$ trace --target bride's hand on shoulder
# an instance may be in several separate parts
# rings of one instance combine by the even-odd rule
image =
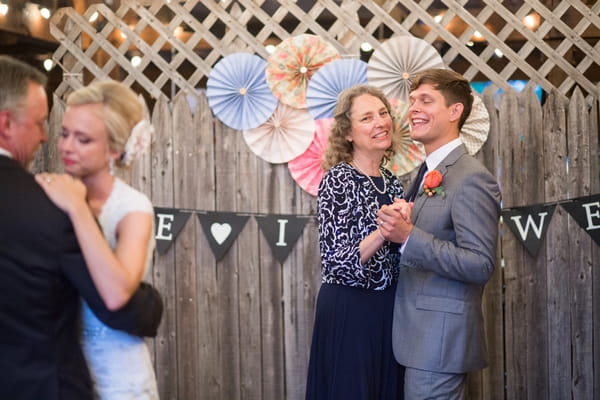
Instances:
[[[75,210],[78,206],[86,206],[86,194],[87,190],[84,184],[79,180],[74,178],[67,174],[40,173],[35,175],[35,179],[55,205],[65,212],[70,213]]]

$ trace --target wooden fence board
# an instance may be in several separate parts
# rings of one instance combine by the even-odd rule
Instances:
[[[203,393],[208,399],[215,399],[220,398],[221,387],[224,383],[221,376],[221,367],[219,355],[220,343],[218,332],[218,303],[217,264],[209,246],[206,236],[202,231],[197,215],[192,215],[187,223],[196,225],[196,259],[197,277],[198,329],[196,334],[199,338],[199,347],[188,356],[199,358],[200,372],[195,387],[198,393]],[[195,168],[191,173],[191,182],[186,183],[195,186],[197,209],[201,211],[212,211],[216,210],[215,164],[213,116],[205,96],[194,96],[191,102],[194,106],[193,125],[185,130],[194,136],[195,140],[194,145],[184,149],[195,162]]]
[[[525,286],[525,301],[527,328],[527,368],[530,379],[527,385],[528,398],[532,399],[547,398],[548,374],[547,336],[538,333],[547,331],[547,285],[544,253],[546,248],[545,243],[540,250],[537,257],[533,257],[527,252],[522,253],[523,270],[527,280],[523,282]],[[521,144],[521,171],[523,178],[523,184],[520,188],[522,205],[533,204],[539,204],[544,202],[544,180],[538,178],[544,175],[544,160],[540,152],[543,147],[542,112],[541,106],[531,87],[519,93],[519,118],[521,125],[518,133],[518,140]]]
[[[307,194],[296,185],[292,185],[287,191],[287,212],[293,213],[305,216],[308,220],[303,232],[283,266],[283,282],[284,322],[286,365],[285,371],[286,391],[286,399],[293,400],[300,400],[305,398],[306,378],[312,333],[312,328],[314,309],[314,297],[320,285],[320,259],[318,255],[318,248],[317,233],[314,216],[316,213],[314,208],[315,198]],[[286,168],[281,171],[281,182],[287,186],[294,182]]]
[[[218,323],[219,331],[218,335],[221,340],[221,345],[218,353],[221,358],[221,380],[223,384],[221,394],[222,399],[240,400],[240,340],[239,281],[240,268],[245,267],[245,263],[239,266],[238,246],[235,242],[217,265],[217,280],[219,296],[218,300],[219,304]],[[219,121],[215,121],[216,130],[215,145],[216,185],[218,189],[216,195],[216,202],[219,206],[220,211],[238,212],[238,196],[237,187],[239,183],[237,161],[237,132],[225,126]]]
[[[499,235],[496,257],[496,266],[494,274],[485,288],[482,306],[484,317],[486,340],[490,357],[490,366],[482,371],[481,394],[477,397],[470,397],[476,399],[498,400],[503,399],[503,390],[497,390],[504,387],[504,335],[503,302],[504,270],[501,257],[501,239]],[[500,123],[493,96],[494,91],[491,87],[484,92],[482,98],[490,116],[490,131],[486,142],[480,151],[483,162],[494,176],[499,176],[499,155],[499,135]]]
[[[600,368],[597,367],[600,363],[600,334],[600,246],[592,246],[592,256],[593,298],[592,323],[594,347],[593,348],[594,366],[595,366],[593,374],[594,380],[594,393],[600,393]],[[594,100],[590,106],[590,155],[591,165],[590,163],[592,181],[591,188],[591,193],[600,193],[600,172],[599,143],[600,139],[599,134],[599,123],[600,105],[598,100]]]
[[[58,149],[58,143],[59,135],[53,134],[52,133],[62,131],[62,123],[64,112],[64,106],[63,101],[55,96],[53,102],[55,105],[50,112],[48,123],[48,138],[46,143],[36,156],[34,167],[37,170],[46,170],[58,172],[63,172],[63,164]]]
[[[198,322],[199,308],[197,290],[198,278],[196,260],[196,247],[197,221],[193,219],[188,221],[178,236],[175,244],[176,260],[176,297],[177,311],[176,316],[178,391],[179,398],[193,398],[198,389],[197,385],[200,374],[200,359],[196,356],[201,338],[198,331],[199,321]],[[189,129],[193,126],[193,116],[184,93],[180,92],[173,102],[172,118],[173,158],[173,180],[175,185],[181,189],[175,191],[174,207],[180,209],[197,209],[199,199],[201,195],[196,189],[196,184],[198,168],[194,150],[199,145],[196,134],[190,134]]]
[[[285,398],[285,356],[286,350],[284,346],[284,305],[282,301],[283,286],[283,266],[273,256],[269,245],[264,236],[260,233],[259,247],[260,251],[261,313],[262,346],[263,392],[264,398]],[[281,182],[281,173],[285,166],[269,164],[265,160],[260,161],[261,168],[258,174],[258,197],[257,212],[267,214],[289,212],[289,205],[285,204],[289,193],[294,188],[288,182]]]
[[[526,327],[522,325],[522,321],[526,321],[526,316],[524,310],[526,288],[522,260],[523,247],[506,227],[503,229],[502,246],[504,262],[505,286],[505,309],[506,317],[505,321],[506,347],[506,389],[507,397],[513,399],[527,399],[527,367],[523,358],[526,354]],[[520,173],[521,163],[520,145],[517,134],[521,129],[518,119],[518,107],[516,95],[513,90],[507,90],[503,96],[500,108],[500,149],[502,162],[501,179],[501,186],[504,207],[512,207],[522,205],[520,193],[523,186],[523,181]]]
[[[156,340],[156,367],[160,398],[170,400],[178,400],[178,388],[176,320],[177,312],[176,281],[176,261],[175,246],[172,246],[164,255],[156,254],[153,272],[153,282],[162,295],[164,303],[164,315]],[[160,207],[173,207],[175,194],[174,175],[172,117],[167,100],[163,99],[156,103],[152,113],[152,123],[156,130],[156,138],[151,148],[152,156],[152,188],[151,199],[154,205]]]
[[[548,370],[549,376],[548,399],[553,400],[565,399],[570,397],[570,378],[571,374],[570,349],[564,344],[570,342],[570,309],[569,300],[570,296],[569,273],[566,267],[569,242],[568,233],[564,228],[567,223],[568,214],[561,207],[557,207],[546,236],[546,262],[548,289]],[[544,122],[542,126],[544,133],[544,145],[543,149],[546,173],[548,177],[545,184],[545,198],[547,202],[555,202],[564,200],[567,185],[566,173],[567,144],[566,137],[566,116],[563,100],[558,93],[552,92],[544,105]]]
[[[574,399],[584,399],[593,398],[593,375],[589,372],[593,371],[593,354],[589,351],[593,347],[592,316],[592,246],[596,246],[589,235],[570,217],[567,224],[569,235],[570,244],[569,248],[570,282],[572,286],[571,295],[571,321],[572,363],[573,367],[572,376],[572,395]],[[568,111],[567,138],[569,157],[568,192],[571,198],[590,194],[591,180],[590,156],[589,143],[590,139],[588,111],[581,91],[576,89],[569,104]]]
[[[139,158],[134,161],[129,172],[127,181],[135,188],[145,193],[152,193],[152,148],[150,147],[147,151],[140,155]],[[139,98],[143,105],[143,112],[144,118],[150,121],[151,117],[150,111],[144,98],[141,95]],[[151,140],[152,142],[156,142],[156,131]]]
[[[239,334],[240,346],[239,350],[240,366],[240,395],[242,399],[258,400],[263,398],[262,391],[262,368],[258,368],[261,364],[261,300],[260,296],[261,288],[259,254],[259,229],[255,219],[251,216],[236,242],[238,254],[237,260],[239,271],[238,285],[239,317]],[[234,131],[237,156],[236,165],[237,185],[236,183],[237,201],[236,208],[239,213],[253,212],[258,208],[258,201],[257,189],[258,181],[258,167],[257,158],[246,144],[241,133]]]

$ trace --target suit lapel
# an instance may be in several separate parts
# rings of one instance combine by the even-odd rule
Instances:
[[[451,166],[457,162],[466,152],[466,147],[462,144],[456,148],[449,153],[439,164],[436,168],[441,174],[444,179],[446,174]],[[425,195],[421,195],[417,194],[417,196],[414,202],[414,206],[412,214],[413,224],[416,219],[423,206],[424,206],[429,197]],[[421,193],[422,189],[418,192]],[[442,186],[444,185],[442,180]]]

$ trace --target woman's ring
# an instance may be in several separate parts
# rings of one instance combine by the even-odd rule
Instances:
[[[46,183],[48,183],[48,184],[52,182],[52,178],[51,176],[47,176],[45,179]]]

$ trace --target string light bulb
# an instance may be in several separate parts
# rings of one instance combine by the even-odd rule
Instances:
[[[142,60],[143,59],[139,56],[137,55],[133,55],[135,56],[131,57],[130,61],[133,67],[137,67],[141,64]]]
[[[43,61],[43,66],[46,71],[50,71],[54,66],[54,63],[52,59],[48,58]]]
[[[99,17],[99,13],[96,11],[94,11],[92,15],[89,17],[88,21],[91,23],[95,22],[98,18]]]
[[[523,22],[528,29],[534,30],[539,26],[540,22],[540,17],[539,15],[535,13],[531,13],[523,18]]]
[[[49,9],[45,7],[41,7],[43,8],[40,8],[40,15],[45,19],[49,19],[51,15],[51,13]]]
[[[364,42],[360,45],[360,49],[364,52],[368,52],[373,51],[373,47],[370,43],[366,42]]]

